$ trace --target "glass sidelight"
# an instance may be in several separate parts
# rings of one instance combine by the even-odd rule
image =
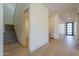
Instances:
[[[66,25],[66,35],[73,35],[74,34],[73,30],[74,32],[73,28],[74,30],[74,23],[72,22],[67,22]]]

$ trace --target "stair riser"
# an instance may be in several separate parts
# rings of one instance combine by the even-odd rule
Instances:
[[[3,44],[7,44],[13,42],[17,42],[15,41],[4,41],[5,43]]]
[[[2,35],[13,35],[14,34],[15,35],[17,33],[13,32],[15,33],[12,32],[10,33],[5,33]]]
[[[16,39],[18,37],[5,37],[2,39]]]
[[[6,36],[3,38],[10,38],[15,37],[17,36]]]
[[[10,41],[8,40],[17,41],[15,39],[17,38],[12,38],[14,39],[6,39],[2,41]]]

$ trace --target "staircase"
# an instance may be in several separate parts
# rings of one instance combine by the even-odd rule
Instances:
[[[3,40],[4,44],[14,42],[18,41],[17,40],[16,31],[15,33],[14,25],[5,25],[5,32],[2,34],[4,35]]]

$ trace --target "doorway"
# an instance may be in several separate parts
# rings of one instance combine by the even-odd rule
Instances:
[[[66,35],[68,35],[73,36],[74,34],[74,22],[66,22]]]

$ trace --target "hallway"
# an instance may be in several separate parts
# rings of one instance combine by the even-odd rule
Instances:
[[[56,40],[56,39],[51,39],[51,41],[50,41],[51,42],[45,45],[46,45],[32,52],[29,52],[28,50],[26,50],[26,48],[22,47],[19,43],[16,43],[16,42],[15,43],[7,44],[5,47],[8,47],[7,49],[5,48],[4,50],[6,50],[6,52],[9,52],[3,55],[13,55],[13,56],[17,56],[18,55],[18,56],[23,56],[24,55],[24,56],[73,56],[74,55],[74,56],[79,56],[79,49],[76,48],[79,48],[79,47],[76,46],[75,38],[71,36],[61,37],[59,40]],[[4,53],[5,53],[5,52]]]
[[[79,41],[75,39],[79,38],[78,34],[79,22],[78,24],[79,20],[78,15],[79,17],[77,10],[79,4],[68,4],[70,3],[64,4],[59,3],[53,4],[54,3],[47,4],[49,3],[43,4],[44,3],[38,4],[40,3],[36,4],[34,4],[28,3],[30,4],[25,3],[21,4],[20,3],[16,4],[17,3],[11,4],[7,3],[9,4],[4,4],[4,20],[3,18],[4,22],[3,21],[4,25],[4,32],[7,32],[3,39],[4,39],[3,43],[7,42],[11,42],[10,43],[4,44],[4,55],[9,56],[9,55],[12,56],[18,56],[16,55],[21,56],[52,56],[69,55],[67,56],[72,55],[79,55],[79,50],[78,52],[79,48],[79,44],[77,44],[75,43]],[[12,26],[10,31],[10,28],[8,28],[8,32],[5,30],[7,30],[5,26],[6,25],[12,25],[13,27],[12,29]],[[75,36],[76,37],[68,36],[63,36],[65,35],[69,35],[67,34],[71,34]],[[74,23],[70,25],[69,25],[70,23]],[[50,40],[47,38],[51,38]],[[66,25],[67,22],[67,27]],[[29,52],[32,51],[34,52]],[[12,13],[9,13],[10,12]]]

